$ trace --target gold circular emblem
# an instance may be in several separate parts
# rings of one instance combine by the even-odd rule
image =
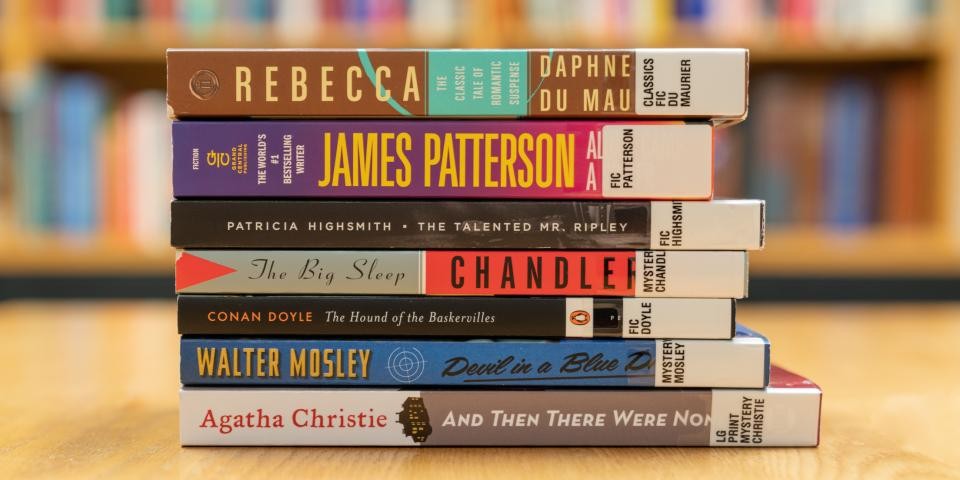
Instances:
[[[199,70],[190,78],[190,91],[195,97],[201,100],[206,100],[214,96],[219,89],[219,80],[215,73],[209,70]]]

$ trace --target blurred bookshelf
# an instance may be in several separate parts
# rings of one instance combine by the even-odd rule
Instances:
[[[170,195],[168,125],[163,101],[165,48],[173,47],[441,47],[464,48],[582,47],[745,47],[751,49],[751,112],[747,122],[721,132],[716,147],[718,195],[765,198],[769,205],[768,248],[751,256],[754,276],[797,277],[960,277],[960,142],[954,128],[960,116],[960,3],[943,0],[679,0],[180,0],[0,0],[0,247],[0,275],[171,275],[173,250],[168,247],[167,203]],[[58,115],[85,118],[77,132],[54,132]],[[64,149],[63,137],[92,137]],[[78,175],[63,168],[90,170],[91,175]],[[89,150],[81,155],[64,154],[77,148]],[[40,152],[25,143],[47,148]]]

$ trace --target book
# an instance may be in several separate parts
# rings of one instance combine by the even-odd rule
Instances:
[[[240,197],[257,196],[286,197],[541,198],[708,199],[712,193],[712,129],[709,124],[672,121],[623,122],[611,121],[356,121],[178,121],[173,124],[175,197]]]
[[[890,224],[905,225],[916,224],[928,220],[932,211],[929,191],[923,187],[932,183],[932,162],[917,160],[933,158],[933,149],[928,138],[931,125],[932,110],[928,87],[920,73],[909,72],[890,75],[885,81],[883,92],[882,120],[877,128],[884,143],[880,153],[879,184],[879,220]]]
[[[466,250],[393,251],[359,250],[190,250],[178,252],[175,269],[177,293],[327,294],[394,295],[520,295],[743,298],[747,293],[747,257],[744,251],[564,251],[554,250],[512,251]]]
[[[451,337],[499,338],[504,337],[551,338],[565,337],[588,338],[594,337],[712,339],[730,339],[734,331],[735,301],[728,299],[665,298],[515,297],[416,297],[392,296],[180,295],[177,301],[178,332],[183,335],[314,336]]]
[[[773,365],[769,386],[763,389],[635,389],[573,390],[569,389],[515,390],[450,390],[307,388],[218,388],[184,387],[180,394],[180,432],[182,445],[425,446],[676,446],[753,447],[818,446],[822,393],[817,384]]]
[[[64,77],[55,90],[57,105],[54,121],[57,143],[54,156],[57,172],[55,198],[55,217],[66,233],[86,235],[95,232],[100,220],[97,193],[101,187],[98,176],[97,160],[102,155],[95,129],[104,114],[106,98],[105,88],[99,79],[90,75],[76,74]]]
[[[79,251],[99,243],[150,251],[165,244],[169,227],[168,206],[170,195],[170,153],[169,120],[165,118],[165,102],[163,92],[147,90],[117,96],[102,78],[86,73],[59,73],[40,68],[23,78],[31,80],[11,85],[10,146],[8,193],[4,205],[8,229],[21,235],[7,235],[17,244],[31,244],[30,237],[49,235],[71,250]]]
[[[824,196],[825,220],[837,228],[854,228],[861,227],[876,219],[877,202],[873,201],[876,197],[877,166],[875,161],[879,147],[876,133],[879,129],[874,121],[878,113],[877,100],[872,86],[866,79],[855,77],[841,79],[829,89],[827,104],[828,116],[825,131],[824,169],[825,173]]]
[[[747,88],[748,52],[744,49],[602,49],[458,50],[436,49],[369,50],[365,49],[171,49],[167,51],[167,84],[169,112],[178,117],[253,116],[418,117],[426,116],[537,117],[679,117],[740,121],[747,113]]]
[[[180,248],[387,248],[404,248],[497,249],[551,248],[564,249],[758,250],[763,246],[764,202],[759,200],[721,200],[706,202],[676,201],[404,201],[216,200],[177,200],[172,203],[171,244]]]
[[[56,191],[57,186],[54,177],[57,171],[55,146],[59,139],[55,126],[56,96],[52,94],[56,82],[51,72],[44,68],[38,68],[32,77],[33,82],[22,82],[9,97],[11,158],[8,184],[10,189],[9,204],[14,207],[15,227],[28,231],[45,231],[53,228],[57,222],[52,192]],[[51,142],[37,142],[36,138],[49,138]]]
[[[662,387],[666,388],[695,387],[759,388],[766,386],[769,372],[769,343],[763,336],[739,325],[735,336],[730,340],[541,339],[406,340],[402,339],[242,338],[181,337],[181,381],[183,385],[311,386],[503,386],[520,387],[551,386]]]

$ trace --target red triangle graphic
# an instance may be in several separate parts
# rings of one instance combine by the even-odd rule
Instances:
[[[202,283],[237,271],[235,269],[192,255],[186,252],[182,252],[176,262],[175,273],[175,288],[178,292],[197,284]]]

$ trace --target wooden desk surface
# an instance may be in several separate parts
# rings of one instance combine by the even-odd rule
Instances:
[[[741,305],[739,319],[771,337],[775,362],[814,378],[824,389],[822,444],[818,449],[748,449],[666,448],[660,449],[454,448],[180,448],[177,429],[178,351],[173,302],[145,303],[9,303],[0,305],[0,408],[0,478],[49,477],[217,477],[444,478],[701,478],[710,476],[734,478],[960,478],[960,305],[792,306]]]

